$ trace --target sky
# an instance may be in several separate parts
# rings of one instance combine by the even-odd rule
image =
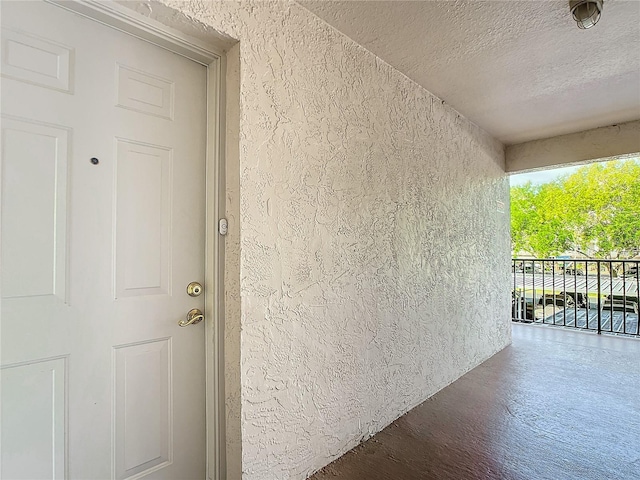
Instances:
[[[566,174],[570,174],[576,171],[581,166],[573,166],[571,167],[566,167],[542,171],[511,175],[510,178],[510,185],[515,186],[522,185],[529,181],[533,184],[537,185],[551,182],[560,176]]]

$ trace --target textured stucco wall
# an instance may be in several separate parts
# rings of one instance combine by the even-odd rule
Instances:
[[[508,190],[502,146],[416,84],[296,4],[281,2],[248,3],[162,0],[167,5],[239,41],[240,68],[239,166],[227,165],[239,172],[239,199],[228,198],[228,206],[239,200],[240,318],[227,317],[227,343],[240,333],[240,398],[227,397],[234,412],[241,401],[242,479],[303,479],[504,347],[510,340]],[[240,463],[231,460],[229,478],[238,478]]]

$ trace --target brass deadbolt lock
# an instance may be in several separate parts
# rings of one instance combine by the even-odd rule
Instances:
[[[187,291],[188,295],[192,297],[196,297],[200,295],[203,291],[203,288],[201,284],[197,282],[190,282],[187,287]]]

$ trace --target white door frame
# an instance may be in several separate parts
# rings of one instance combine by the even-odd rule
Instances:
[[[223,283],[224,245],[219,233],[219,219],[224,217],[225,206],[224,143],[224,112],[225,107],[224,84],[226,61],[222,50],[189,36],[162,23],[139,14],[110,0],[44,0],[46,1],[142,39],[190,59],[207,67],[207,132],[206,165],[206,222],[205,285],[205,312],[206,392],[207,480],[222,480],[226,478],[226,447],[224,401],[224,291]]]

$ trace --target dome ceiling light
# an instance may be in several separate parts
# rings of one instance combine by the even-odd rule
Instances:
[[[574,19],[580,29],[588,29],[594,26],[600,19],[603,8],[603,0],[570,0],[570,10]]]

